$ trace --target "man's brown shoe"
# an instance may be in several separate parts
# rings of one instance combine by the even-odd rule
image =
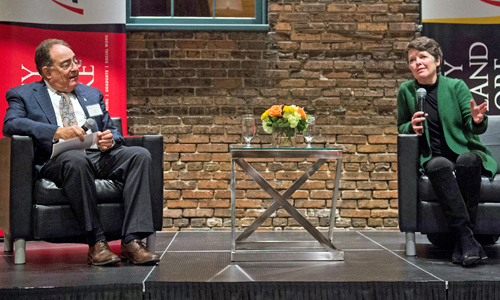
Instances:
[[[88,256],[88,264],[100,266],[105,265],[115,264],[121,261],[118,255],[114,254],[110,249],[109,244],[104,240],[102,240],[97,242],[94,246],[89,247]]]
[[[130,242],[126,244],[121,243],[121,254],[122,258],[126,259],[134,264],[143,265],[155,264],[161,260],[159,256],[148,251],[145,245],[140,239],[135,239]]]

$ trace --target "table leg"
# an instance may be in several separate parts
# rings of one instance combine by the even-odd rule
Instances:
[[[231,241],[232,241],[231,245],[231,249],[234,254],[235,248],[235,242],[234,244],[235,238],[235,209],[235,162],[233,158],[231,161],[231,223]]]
[[[341,174],[342,158],[338,158],[337,161],[336,173],[334,191],[332,202],[331,213],[331,223],[329,229],[329,234],[328,236],[330,241],[334,240],[333,239],[333,230],[335,225],[337,204],[338,194],[340,179]]]

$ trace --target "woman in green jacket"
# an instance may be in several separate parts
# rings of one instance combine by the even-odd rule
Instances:
[[[452,262],[468,266],[487,258],[480,244],[475,240],[473,233],[479,197],[482,173],[491,178],[496,172],[497,165],[487,148],[481,143],[477,135],[486,132],[488,120],[485,114],[487,107],[485,102],[477,106],[466,84],[462,80],[449,78],[440,75],[440,68],[442,61],[442,52],[438,42],[427,37],[419,37],[410,42],[404,52],[410,69],[415,79],[401,84],[398,94],[398,133],[415,133],[420,136],[420,165],[429,179],[439,200],[440,205],[456,235],[457,240],[452,258]],[[426,92],[423,111],[419,109],[417,90],[424,88]]]

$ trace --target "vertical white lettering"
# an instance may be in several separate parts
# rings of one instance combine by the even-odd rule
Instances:
[[[489,94],[488,93],[484,94],[482,91],[483,88],[487,88],[488,84],[488,82],[486,82],[481,85],[475,87],[471,89],[470,88],[471,93],[474,93],[487,99],[485,99],[487,102]]]
[[[21,83],[24,84],[24,81],[29,78],[33,76],[40,76],[38,72],[39,71],[31,71],[22,64],[21,66],[23,71],[24,70],[28,72],[28,75],[25,76],[21,78]]]
[[[451,68],[443,74],[445,75],[443,76],[447,76],[454,71],[458,71],[459,70],[463,72],[463,65],[458,66],[454,66],[450,64],[445,60],[444,59],[444,64],[449,67]]]
[[[494,84],[494,88],[500,87],[500,75],[496,75],[495,77]],[[499,109],[500,109],[500,104],[498,103],[498,99],[500,96],[500,91],[496,93],[494,101],[495,102],[495,106]],[[495,59],[495,70],[497,67],[496,63],[497,59]],[[499,65],[498,67],[500,67]]]
[[[500,87],[500,75],[496,75],[495,77],[494,84],[494,88]],[[500,104],[498,103],[498,99],[500,96],[500,91],[496,93],[494,101],[495,102],[495,106],[499,109],[500,109]],[[499,59],[494,59],[494,70],[497,70],[495,69],[500,68],[500,65],[497,64],[497,60]]]
[[[92,76],[91,80],[87,83],[86,84],[86,85],[91,86],[94,82],[94,67],[95,66],[91,65],[91,71],[86,71],[86,67],[84,66],[82,67],[82,71],[78,74],[81,76]]]
[[[496,105],[497,109],[500,109],[500,104],[498,103],[498,99],[500,96],[500,92],[497,92],[495,96],[494,103],[495,101],[495,107]]]
[[[483,43],[479,42],[475,42],[477,43],[473,43],[469,49],[469,54],[470,60],[475,59],[482,59],[487,60],[488,58],[488,50],[487,46]],[[472,55],[472,51],[475,50],[476,47],[480,47],[479,46],[483,48],[485,52],[483,55]]]
[[[470,77],[470,79],[480,80],[484,80],[484,83],[475,87],[469,90],[474,93],[484,98],[487,103],[489,94],[483,92],[483,88],[488,88],[488,71],[485,75],[479,76],[480,72],[487,67],[488,63],[488,50],[487,46],[483,43],[479,42],[475,42],[470,46],[469,51],[469,66],[480,66],[476,70]],[[474,60],[481,60],[479,61],[473,61]]]
[[[478,75],[488,64],[487,60],[486,62],[479,63],[481,62],[474,63],[470,62],[469,66],[476,66],[476,65],[480,66],[470,77],[470,79],[479,79],[488,80],[488,73],[482,76],[478,76]]]

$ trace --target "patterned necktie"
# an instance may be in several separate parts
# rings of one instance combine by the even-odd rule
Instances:
[[[74,110],[71,99],[64,93],[58,91],[57,94],[62,96],[59,103],[59,107],[63,125],[65,127],[75,125],[77,125],[77,122]]]

